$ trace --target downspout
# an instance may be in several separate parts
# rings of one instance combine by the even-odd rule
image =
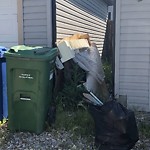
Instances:
[[[56,47],[56,40],[57,36],[56,29],[56,0],[52,0],[52,47]]]

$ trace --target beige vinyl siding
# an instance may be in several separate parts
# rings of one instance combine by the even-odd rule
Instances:
[[[90,39],[91,41],[96,43],[100,52],[101,50],[102,52],[104,40],[106,28],[107,8],[107,4],[102,0],[94,0],[90,1],[84,0],[80,1],[76,0],[56,0],[56,17],[57,37],[57,41],[58,41],[67,36],[73,35],[73,34],[81,32],[83,33],[87,33],[90,35]]]
[[[118,91],[116,91],[116,94],[121,95],[126,95],[127,97],[128,106],[147,111],[150,111],[150,76],[150,22],[149,18],[150,8],[150,1],[148,0],[141,1],[139,2],[135,0],[131,1],[132,0],[119,0],[120,2],[120,8],[117,8],[118,10],[120,9],[120,28],[118,32],[120,33],[120,38],[115,40],[119,40],[119,53],[117,57],[119,57],[119,66],[120,67],[116,68],[116,72],[118,72],[118,79],[116,79],[116,80],[118,84]]]
[[[24,44],[29,45],[38,45],[47,46],[47,11],[46,0],[41,0],[23,0],[23,14],[24,18],[23,22],[24,26]]]

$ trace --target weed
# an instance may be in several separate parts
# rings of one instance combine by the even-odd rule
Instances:
[[[8,139],[9,135],[7,129],[7,123],[5,122],[6,123],[1,124],[0,129],[0,147],[2,147],[5,143],[6,139]]]
[[[107,87],[110,93],[112,93],[113,86],[112,73],[112,67],[110,63],[106,60],[104,61],[103,62],[103,68],[105,76],[105,81],[107,85]]]
[[[142,122],[138,124],[140,125],[138,126],[139,128],[139,132],[140,130],[141,135],[147,138],[150,138],[150,125]]]
[[[61,104],[62,105],[64,110],[69,110],[74,111],[72,110],[77,110],[77,106],[78,104],[82,99],[82,95],[81,91],[78,87],[78,84],[81,84],[82,78],[83,78],[85,74],[79,70],[81,69],[76,65],[74,65],[72,69],[72,74],[71,72],[72,77],[70,81],[65,82],[63,90],[60,92],[59,93],[56,99],[57,104]]]

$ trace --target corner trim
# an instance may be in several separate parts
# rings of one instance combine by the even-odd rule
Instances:
[[[57,31],[56,26],[56,0],[52,0],[52,46],[55,47],[56,47]]]
[[[121,4],[120,0],[116,0],[116,13],[115,28],[115,85],[114,83],[115,87],[115,97],[118,98],[119,98],[119,83],[120,79],[119,76],[120,78],[119,71],[119,67],[120,61],[119,57],[120,53],[120,8]]]
[[[47,2],[46,1],[47,4],[47,8],[46,6],[47,12],[47,46],[52,47],[52,1],[50,0],[46,0]]]
[[[23,0],[17,0],[17,13],[18,27],[18,44],[20,45],[24,44],[24,34],[23,30],[24,32],[23,27]]]

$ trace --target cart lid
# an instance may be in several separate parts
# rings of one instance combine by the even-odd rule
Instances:
[[[34,47],[22,45],[17,45],[19,46],[14,46],[9,49],[9,50],[5,52],[5,56],[7,60],[7,57],[24,58],[36,59],[47,60],[54,59],[56,56],[58,51],[57,48],[44,47],[38,46]]]

